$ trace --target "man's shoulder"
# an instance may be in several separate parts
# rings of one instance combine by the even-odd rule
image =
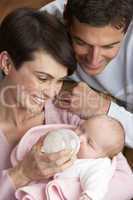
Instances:
[[[56,14],[58,18],[59,17],[62,18],[63,13],[65,5],[66,0],[56,0],[44,6],[39,10],[44,11],[46,11],[52,14]]]
[[[130,41],[133,37],[133,20],[132,20],[129,25],[129,26],[125,35],[125,41],[127,44],[129,40]],[[131,44],[131,43],[130,42],[130,44]]]

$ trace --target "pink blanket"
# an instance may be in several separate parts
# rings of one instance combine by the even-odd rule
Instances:
[[[62,179],[55,179],[46,184],[47,183],[40,183],[34,184],[24,187],[21,188],[16,191],[16,198],[20,200],[47,200],[78,200],[81,192],[80,185],[77,179],[68,179],[70,180]],[[69,191],[68,189],[69,187]]]
[[[78,200],[81,192],[80,184],[77,178],[70,179],[54,177],[52,181],[40,183],[31,183],[30,185],[20,188],[16,191],[16,198],[19,200]],[[114,177],[110,185],[109,192],[105,198],[105,200],[130,200],[132,195],[133,198],[133,176],[131,170],[130,170],[126,160],[121,153],[117,158],[117,173],[115,173]],[[11,161],[13,166],[15,166],[19,160],[22,160],[24,156],[32,147],[39,139],[40,137],[44,135],[48,132],[55,129],[62,128],[72,128],[75,126],[58,124],[53,125],[49,124],[51,125],[44,125],[36,127],[33,128],[28,131],[21,140],[17,147],[14,150],[11,155]],[[118,197],[116,197],[116,192],[112,192],[116,190],[117,188],[117,193]],[[119,188],[121,188],[121,191],[118,191]],[[129,189],[125,190],[125,187]],[[125,183],[126,185],[122,184]],[[125,186],[128,185],[128,187]],[[119,187],[116,186],[118,185]]]

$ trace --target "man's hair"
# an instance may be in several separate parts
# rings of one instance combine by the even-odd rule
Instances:
[[[77,18],[81,23],[85,23],[91,26],[98,27],[105,27],[103,26],[111,25],[119,29],[123,28],[123,29],[125,33],[132,19],[133,15],[133,0],[68,0],[64,14],[65,19],[67,20],[68,24],[72,23],[72,21],[73,17]]]
[[[42,12],[27,8],[19,8],[10,13],[3,21],[0,26],[0,52],[7,51],[12,60],[14,64],[16,69],[19,69],[24,62],[34,60],[34,53],[38,51],[43,51],[50,55],[58,62],[68,68],[68,74],[72,74],[76,67],[76,61],[71,43],[71,40],[68,34],[64,25],[60,21],[56,19],[56,17],[51,15],[46,12]]]

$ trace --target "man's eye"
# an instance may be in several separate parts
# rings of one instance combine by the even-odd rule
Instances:
[[[104,49],[111,49],[115,47],[113,46],[108,46],[104,47]]]
[[[81,46],[85,46],[85,43],[77,39],[73,38],[73,42],[76,44],[80,45]]]

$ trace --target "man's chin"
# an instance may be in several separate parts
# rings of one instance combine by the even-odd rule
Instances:
[[[100,74],[101,73],[102,73],[106,66],[103,66],[96,68],[83,67],[81,66],[85,73],[89,74],[87,75],[95,76]]]

